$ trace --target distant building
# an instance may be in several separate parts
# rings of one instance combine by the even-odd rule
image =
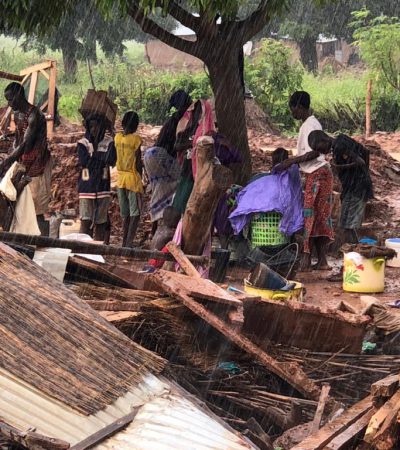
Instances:
[[[150,64],[157,68],[164,69],[183,70],[187,70],[192,72],[200,70],[204,67],[204,62],[193,56],[171,47],[159,40],[151,40],[146,43],[145,48],[146,56]],[[196,41],[196,34],[190,29],[180,24],[179,27],[173,31],[173,34],[183,39],[190,41]],[[252,48],[252,44],[251,41],[245,44],[244,49],[245,54],[250,55]]]

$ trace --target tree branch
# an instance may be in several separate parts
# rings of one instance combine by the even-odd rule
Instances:
[[[240,36],[243,45],[248,41],[254,36],[262,30],[270,18],[270,14],[268,14],[269,4],[269,0],[261,0],[258,7],[248,18],[233,24],[233,34]]]
[[[168,6],[168,13],[172,16],[178,21],[185,26],[191,29],[196,32],[199,28],[199,18],[195,16],[181,6],[175,1],[171,1]]]
[[[128,14],[135,20],[145,33],[151,34],[153,36],[166,44],[179,50],[190,54],[194,56],[198,56],[198,52],[196,42],[185,40],[178,37],[167,31],[152,20],[147,17],[143,10],[138,4],[138,3],[134,1],[130,3],[128,10]]]

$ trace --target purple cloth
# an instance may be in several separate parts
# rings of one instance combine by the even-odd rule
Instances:
[[[303,197],[302,193],[300,173],[297,165],[292,165],[289,169],[281,173],[274,173],[257,179],[249,184],[237,195],[238,207],[230,214],[229,219],[235,234],[239,234],[242,230],[249,222],[253,214],[263,212],[270,212],[274,211],[282,214],[282,218],[279,229],[283,233],[289,236],[303,228]]]

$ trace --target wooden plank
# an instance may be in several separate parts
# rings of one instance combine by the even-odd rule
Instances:
[[[297,363],[282,363],[277,361],[232,327],[190,297],[190,292],[188,289],[190,282],[185,285],[177,285],[171,281],[170,274],[161,270],[151,275],[155,283],[157,283],[168,293],[182,302],[188,309],[208,323],[236,345],[254,358],[272,372],[287,382],[307,398],[318,400],[320,394],[320,390],[314,382],[310,380]]]
[[[131,413],[119,419],[107,426],[93,434],[87,438],[71,447],[71,450],[86,450],[91,448],[120,431],[133,421],[138,412],[140,408],[139,407],[134,409]]]
[[[66,269],[68,274],[72,275],[74,280],[77,279],[80,281],[99,281],[99,282],[123,288],[134,289],[135,287],[128,281],[119,277],[116,275],[108,271],[105,265],[85,258],[83,257],[76,256],[72,257],[69,257]]]
[[[109,311],[98,311],[98,314],[101,316],[110,323],[113,324],[120,324],[136,317],[140,316],[142,314],[139,312],[133,312],[123,311],[119,312]]]
[[[399,376],[397,373],[396,375],[392,375],[376,382],[371,385],[371,394],[374,398],[385,397],[390,397],[394,395],[399,386]]]
[[[50,75],[46,72],[46,70],[41,69],[40,72],[48,81],[50,79]]]
[[[29,103],[34,104],[35,98],[36,89],[37,85],[38,77],[38,72],[33,72],[31,76],[30,87],[29,89],[28,100]]]
[[[196,278],[201,278],[201,276],[194,266],[189,260],[181,249],[176,243],[171,241],[166,246],[168,250],[174,257],[186,275]]]
[[[23,79],[23,77],[19,75],[8,73],[9,72],[0,71],[0,78],[7,79],[7,80],[21,82]]]
[[[96,310],[105,311],[140,311],[140,304],[137,302],[124,301],[106,300],[101,301],[91,300],[85,300],[87,304]]]
[[[58,439],[48,437],[35,432],[29,431],[21,431],[14,427],[0,420],[0,434],[2,435],[12,442],[17,443],[27,448],[41,449],[56,450],[66,450],[71,447],[69,443]]]
[[[367,427],[369,421],[373,415],[374,411],[372,409],[362,416],[355,422],[349,427],[336,437],[326,446],[326,450],[341,450],[349,447],[353,440],[360,436],[364,432]]]
[[[163,296],[159,293],[146,290],[139,290],[130,288],[110,287],[104,287],[96,286],[91,283],[76,283],[69,287],[81,298],[85,300],[110,300],[143,302],[152,301],[158,299]]]
[[[206,279],[189,277],[185,275],[172,272],[160,271],[162,274],[163,281],[171,287],[182,290],[187,293],[188,296],[211,301],[236,307],[242,306],[242,302],[235,297],[234,296],[211,281]]]
[[[40,110],[43,111],[48,105],[48,100],[47,100],[40,106]]]
[[[372,396],[369,396],[354,405],[337,418],[330,422],[313,434],[312,434],[300,443],[290,449],[292,450],[322,450],[337,436],[343,432],[367,413],[373,409],[372,400]]]
[[[25,75],[29,75],[34,72],[38,72],[37,71],[49,69],[51,66],[52,68],[52,62],[53,61],[49,60],[48,61],[31,66],[20,71],[20,75],[25,76]]]
[[[312,433],[316,432],[320,427],[321,422],[326,403],[326,402],[328,398],[331,387],[328,383],[324,383],[322,386],[317,408],[311,429]]]
[[[393,448],[389,446],[387,447],[388,443],[394,444],[396,436],[393,436],[393,430],[395,427],[400,410],[400,389],[373,415],[369,423],[364,437],[364,441],[373,445],[378,448]],[[382,443],[382,447],[379,446],[378,442]]]

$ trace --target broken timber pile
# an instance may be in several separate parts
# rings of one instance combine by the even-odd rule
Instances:
[[[328,423],[315,433],[309,436],[299,444],[291,449],[296,450],[338,450],[352,448],[386,450],[396,448],[399,443],[400,431],[400,401],[399,374],[382,379],[371,386],[371,394],[367,397],[354,405],[337,418]]]
[[[191,297],[191,293],[189,287],[192,282],[200,280],[160,270],[150,276],[153,282],[157,284],[167,293],[177,298],[190,310],[195,314],[204,320],[232,342],[262,364],[269,370],[283,379],[308,398],[314,399],[318,399],[319,395],[319,389],[304,373],[296,363],[280,363],[273,358],[247,338],[239,333],[230,325],[225,322]],[[205,280],[203,292],[207,290],[207,280]]]

